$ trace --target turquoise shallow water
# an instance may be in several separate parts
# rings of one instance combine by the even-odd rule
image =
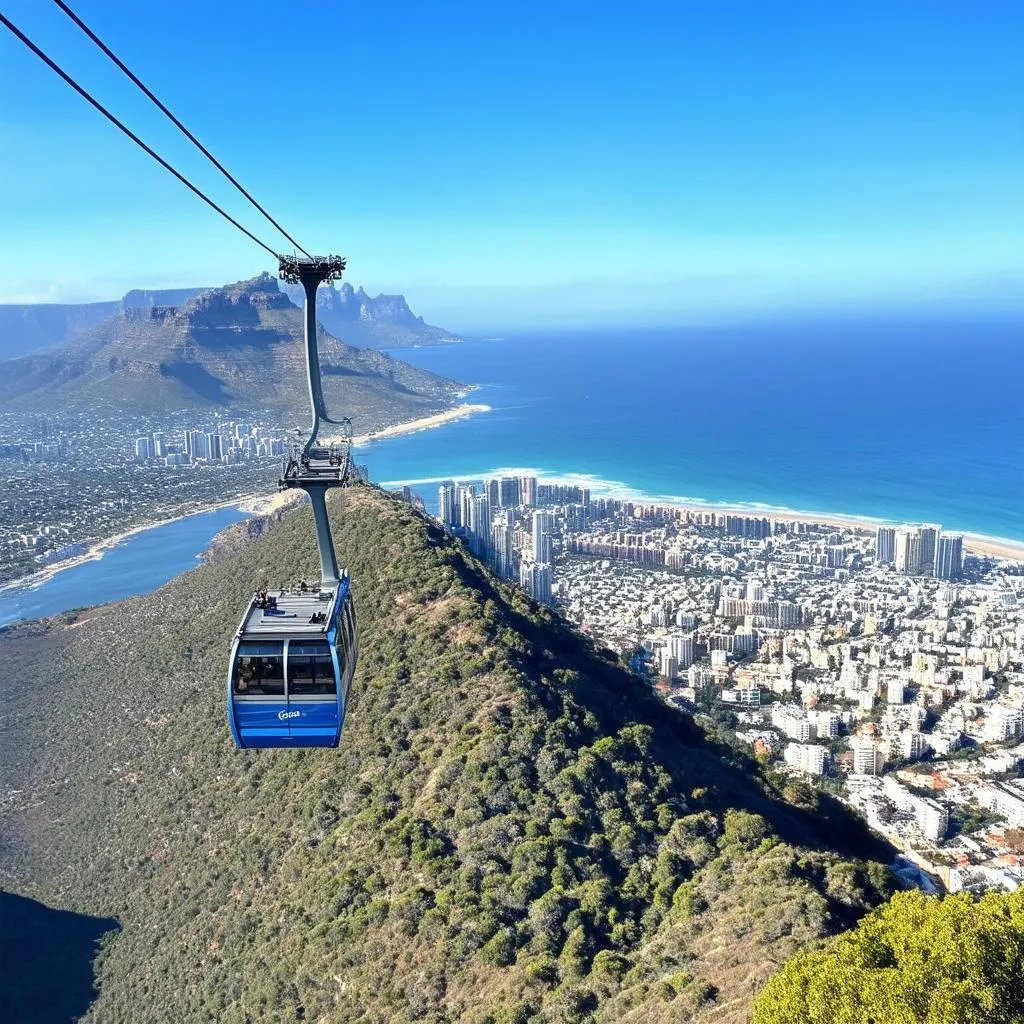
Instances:
[[[576,475],[609,492],[859,515],[887,520],[937,522],[948,528],[1024,540],[1024,322],[972,322],[839,322],[757,325],[728,329],[539,333],[393,353],[423,367],[479,386],[469,400],[491,405],[494,411],[453,424],[367,446],[358,453],[376,482],[427,481],[418,488],[428,503],[436,503],[436,478],[479,478],[502,469],[518,468],[562,477]]]

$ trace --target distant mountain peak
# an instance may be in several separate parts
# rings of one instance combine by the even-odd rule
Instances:
[[[264,272],[252,278],[201,291],[178,305],[154,302],[162,293],[134,294],[132,303],[118,304],[108,318],[82,332],[60,349],[7,362],[0,380],[0,403],[34,405],[41,389],[52,399],[57,388],[62,406],[163,409],[192,407],[272,410],[289,420],[297,415],[303,418],[308,400],[304,372],[303,317],[273,276]],[[447,408],[459,393],[458,384],[401,363],[381,353],[346,346],[324,331],[318,339],[328,401],[367,428]]]
[[[227,306],[239,307],[250,306],[262,309],[289,309],[293,304],[288,296],[280,290],[277,279],[265,271],[255,277],[207,290],[190,300],[185,306],[185,310],[197,309],[220,308]]]
[[[441,328],[426,323],[423,317],[413,313],[403,295],[382,293],[372,297],[361,284],[356,288],[344,281],[339,287],[328,285],[317,292],[317,309],[321,323],[330,333],[349,344],[378,348],[405,347],[456,343],[462,340],[458,336]],[[295,304],[301,306],[305,299],[300,286],[286,286],[283,290]]]

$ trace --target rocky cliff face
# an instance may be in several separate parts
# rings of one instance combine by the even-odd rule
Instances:
[[[301,307],[304,295],[300,286],[285,286],[282,292],[272,276],[263,274],[249,282],[250,287],[231,296],[227,288],[132,289],[118,301],[78,304],[0,304],[0,361],[52,349],[72,341],[110,317],[127,312],[146,317],[151,309],[183,309],[205,295],[200,307],[209,313],[211,301],[227,307],[286,308],[290,302]],[[356,291],[347,281],[338,288],[322,287],[318,293],[318,311],[325,330],[351,345],[379,348],[455,343],[462,340],[452,333],[425,323],[422,317],[415,316],[402,295],[379,295],[371,298],[361,287]]]
[[[151,410],[214,407],[249,412],[265,412],[303,422],[308,416],[302,315],[269,274],[200,293],[180,305],[128,306],[58,350],[6,362],[0,382],[0,401],[13,408],[30,407],[42,399],[69,407]],[[445,409],[462,393],[457,384],[374,351],[351,347],[322,330],[319,343],[328,401],[337,415],[350,415],[359,431]]]
[[[10,359],[55,347],[80,334],[118,312],[120,304],[115,301],[83,304],[0,304],[0,360]]]
[[[70,341],[112,316],[126,310],[147,310],[155,306],[176,307],[203,292],[198,288],[156,290],[131,290],[119,301],[73,304],[0,304],[0,361],[54,348]]]
[[[337,337],[352,344],[380,348],[459,343],[462,339],[448,331],[425,323],[423,319],[412,312],[403,296],[381,294],[371,298],[362,287],[355,289],[347,281],[339,287],[327,286],[319,288],[317,296],[318,314],[325,328]],[[299,307],[305,302],[301,287],[285,286],[286,293]]]

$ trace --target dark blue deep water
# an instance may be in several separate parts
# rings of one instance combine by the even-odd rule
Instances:
[[[888,520],[937,522],[945,527],[1024,541],[1024,323],[846,323],[756,326],[731,329],[550,333],[395,352],[397,357],[478,387],[468,400],[492,405],[494,411],[438,428],[367,445],[357,452],[377,483],[415,482],[430,507],[436,508],[436,482],[447,477],[477,479],[505,470],[576,479],[596,492],[858,515]],[[134,536],[101,559],[59,573],[40,587],[0,590],[0,625],[148,592],[192,566],[218,530],[246,516],[234,509],[223,509],[172,522]]]
[[[583,475],[596,490],[868,516],[899,521],[933,521],[949,528],[1024,540],[1024,323],[981,321],[949,323],[845,322],[708,329],[533,334],[448,347],[395,351],[394,355],[480,388],[468,400],[492,405],[494,411],[451,425],[367,446],[359,454],[376,482],[423,481],[446,477],[479,478],[502,469],[519,468],[558,476]],[[418,487],[429,503],[436,504],[436,484]]]

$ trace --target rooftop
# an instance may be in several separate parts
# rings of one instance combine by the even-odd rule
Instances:
[[[300,634],[314,636],[325,634],[332,617],[337,589],[319,587],[305,591],[292,591],[270,592],[269,599],[276,599],[276,608],[259,607],[258,596],[254,594],[241,627],[241,632],[246,638],[275,636],[281,634]]]

